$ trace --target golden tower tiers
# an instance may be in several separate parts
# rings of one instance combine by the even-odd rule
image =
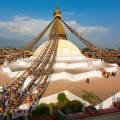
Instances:
[[[52,35],[53,37],[57,28],[59,30],[57,30],[59,34],[59,39],[67,40],[67,36],[65,32],[64,28],[61,22],[61,17],[62,19],[61,14],[61,13],[58,8],[59,7],[57,7],[54,13],[54,19],[55,19],[53,23],[52,28],[49,35],[49,38],[52,39]]]
[[[58,8],[57,6],[56,9],[54,13],[54,17],[58,17],[61,18],[61,13]]]

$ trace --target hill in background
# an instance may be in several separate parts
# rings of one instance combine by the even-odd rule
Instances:
[[[8,47],[13,47],[18,48],[23,47],[28,43],[22,40],[17,40],[5,38],[0,37],[0,46],[1,48]]]

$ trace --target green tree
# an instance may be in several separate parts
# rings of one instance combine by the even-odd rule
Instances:
[[[66,96],[65,93],[59,93],[57,98],[59,107],[61,108],[62,107],[70,101]]]
[[[50,107],[45,103],[41,103],[41,104],[37,106],[35,110],[34,110],[32,114],[35,115],[48,116],[50,116]]]
[[[57,103],[51,103],[49,104],[50,110],[51,115],[56,114],[57,109],[59,109],[59,107]]]
[[[66,114],[74,113],[81,112],[82,112],[83,106],[83,105],[80,101],[76,100],[72,100],[74,101],[71,101],[61,108],[61,111]]]
[[[83,106],[83,105],[80,101],[76,100],[74,100],[70,102],[71,109],[72,109],[74,113],[81,112],[82,112]]]
[[[93,92],[83,91],[82,99],[83,99],[89,103],[90,103],[91,106],[94,106],[101,101],[99,99]]]

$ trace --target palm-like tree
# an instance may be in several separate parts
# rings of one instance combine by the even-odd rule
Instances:
[[[96,96],[93,92],[83,91],[82,99],[83,99],[89,103],[90,103],[91,106],[94,106],[101,101],[100,100],[98,97],[99,96]]]
[[[59,93],[57,98],[58,102],[60,108],[67,104],[70,100],[69,100],[65,94],[66,93]]]

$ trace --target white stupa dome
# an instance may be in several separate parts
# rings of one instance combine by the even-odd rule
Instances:
[[[60,58],[58,59],[63,58],[73,58],[73,59],[77,57],[79,57],[79,59],[82,58],[80,59],[85,59],[85,56],[81,53],[79,48],[76,47],[78,46],[76,46],[71,42],[67,40],[59,39],[58,43],[57,54],[57,58]],[[39,53],[40,53],[43,48],[45,47],[48,42],[47,40],[46,42],[41,45],[35,52],[34,56],[35,56]]]

